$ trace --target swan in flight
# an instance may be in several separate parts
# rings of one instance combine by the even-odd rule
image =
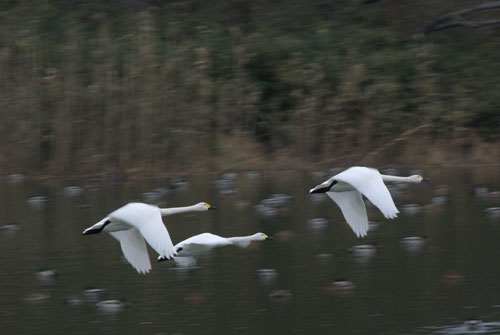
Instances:
[[[362,198],[362,194],[371,201],[383,214],[387,218],[395,218],[399,212],[394,203],[389,191],[383,181],[390,182],[421,183],[428,180],[421,176],[415,175],[404,177],[385,175],[380,174],[377,169],[354,166],[334,176],[310,190],[310,194],[319,193],[326,193],[340,208],[347,222],[357,236],[362,237],[366,236],[368,229],[368,220],[365,205]]]
[[[191,267],[195,266],[198,259],[204,254],[215,248],[229,245],[233,245],[242,248],[248,247],[252,241],[272,240],[273,238],[263,233],[260,232],[252,235],[239,237],[230,237],[226,238],[210,233],[204,233],[193,236],[175,245],[174,249],[176,253],[174,257],[176,264],[181,267]],[[160,255],[157,261],[163,261],[168,259]]]
[[[109,233],[120,242],[121,248],[125,257],[130,264],[140,273],[146,274],[151,270],[151,266],[146,245],[144,239],[162,257],[169,259],[173,257],[176,253],[172,242],[168,232],[162,220],[162,216],[194,211],[204,211],[216,209],[204,201],[194,205],[185,207],[165,208],[160,208],[156,206],[143,203],[130,203],[114,211],[97,223],[83,231],[83,235],[97,234],[103,231]]]

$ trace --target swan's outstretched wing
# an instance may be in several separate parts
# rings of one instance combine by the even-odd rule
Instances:
[[[386,187],[378,170],[364,167],[352,167],[334,176],[334,179],[341,182],[347,183],[351,185],[371,201],[383,214],[387,218],[395,218],[399,212],[396,207],[388,189]]]
[[[151,270],[151,266],[150,261],[145,243],[143,238],[140,232],[137,229],[133,228],[131,229],[122,231],[110,232],[111,235],[120,242],[121,248],[124,255],[127,260],[137,271],[137,272],[146,274]]]
[[[327,194],[340,208],[347,222],[354,232],[357,237],[363,237],[367,235],[368,229],[368,220],[365,205],[362,199],[361,193],[355,190],[351,191],[339,192],[327,192]]]
[[[163,258],[172,258],[175,254],[174,247],[168,232],[164,224],[158,207],[141,203],[130,203],[122,207],[111,213],[108,217],[125,223],[137,229],[149,245]]]

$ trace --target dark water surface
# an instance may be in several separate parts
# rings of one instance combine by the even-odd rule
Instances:
[[[82,180],[71,183],[34,182],[27,179],[19,183],[12,183],[5,179],[0,182],[0,226],[17,223],[17,229],[0,229],[0,333],[5,334],[363,334],[500,334],[500,218],[486,216],[483,209],[500,206],[499,194],[482,192],[477,186],[487,187],[489,192],[500,190],[500,172],[498,168],[430,169],[423,171],[432,183],[410,186],[405,190],[391,190],[401,214],[394,220],[386,220],[376,209],[368,208],[369,218],[379,225],[363,239],[357,239],[345,223],[337,206],[326,197],[310,198],[307,191],[322,180],[304,174],[286,173],[273,177],[265,175],[255,178],[240,173],[235,180],[236,194],[222,195],[214,179],[206,180],[200,177],[187,178],[189,185],[186,189],[173,190],[159,198],[159,204],[169,207],[190,205],[204,200],[218,207],[216,211],[163,218],[175,243],[200,232],[210,232],[224,236],[246,235],[261,231],[274,236],[276,240],[254,243],[248,250],[229,246],[215,250],[200,260],[197,268],[186,271],[175,270],[170,262],[157,263],[154,251],[149,249],[153,270],[147,275],[140,275],[123,260],[119,244],[108,234],[82,236],[81,231],[128,201],[143,199],[143,194],[160,187],[169,187],[168,179],[114,185],[110,182]],[[91,287],[105,289],[105,299],[119,299],[127,303],[121,311],[101,310],[83,291]],[[261,215],[254,208],[261,200],[277,193],[293,196],[292,200],[270,216]],[[409,248],[399,241],[408,236],[426,236],[423,243]],[[360,244],[374,244],[374,252],[360,255],[349,249]],[[274,269],[278,275],[274,280],[262,280],[258,275],[258,269]],[[64,195],[64,186],[81,185],[84,193],[72,197]],[[42,280],[35,274],[42,268],[57,270],[56,278]],[[351,281],[355,287],[343,291],[331,283],[340,279]],[[26,200],[35,196],[44,196],[49,200],[39,206]],[[327,218],[326,224],[308,223],[313,218]],[[480,319],[482,323],[463,323],[469,318]],[[406,204],[419,204],[423,207],[411,207]]]

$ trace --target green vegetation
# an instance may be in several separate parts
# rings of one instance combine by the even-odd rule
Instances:
[[[444,12],[458,9],[457,1],[422,1],[404,5],[389,1],[370,3],[351,1],[180,1],[71,1],[11,1],[0,4],[0,171],[51,174],[148,171],[153,173],[189,169],[219,169],[245,167],[263,167],[269,159],[283,154],[298,161],[335,159],[357,163],[367,154],[395,140],[419,152],[426,143],[450,143],[466,153],[474,143],[497,144],[500,121],[498,88],[500,69],[500,25],[477,29],[458,28],[423,36],[424,26]],[[386,153],[394,162],[397,144]],[[473,1],[461,1],[465,7]],[[411,137],[400,137],[406,131]]]

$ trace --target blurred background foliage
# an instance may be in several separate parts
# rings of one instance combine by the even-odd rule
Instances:
[[[476,29],[456,28],[424,35],[425,27],[442,14],[475,5],[478,1],[442,1],[424,0],[410,3],[390,0],[370,1],[296,0],[278,1],[215,0],[209,1],[74,0],[4,1],[0,3],[0,171],[49,174],[90,173],[109,171],[153,173],[191,169],[264,168],[271,158],[286,156],[289,162],[360,162],[375,152],[380,159],[385,154],[392,161],[418,159],[447,160],[447,154],[436,157],[425,148],[441,146],[443,152],[457,151],[469,158],[474,147],[488,148],[473,156],[495,159],[489,150],[498,142],[500,121],[498,88],[500,69],[500,24]],[[379,148],[389,148],[384,154]]]

